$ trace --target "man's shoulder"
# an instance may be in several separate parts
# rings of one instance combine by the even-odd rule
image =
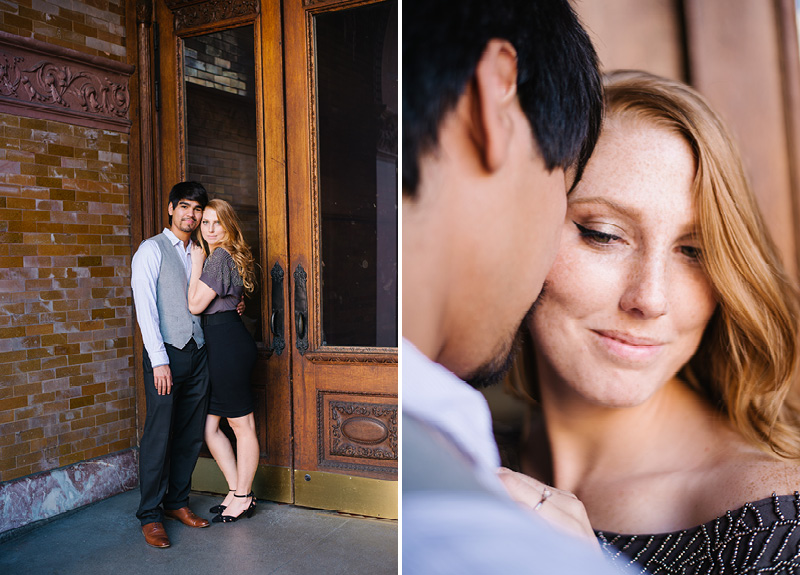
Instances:
[[[138,257],[140,258],[144,256],[153,256],[160,257],[161,252],[160,243],[158,240],[159,236],[163,236],[163,234],[158,234],[142,241],[134,254],[134,258]]]

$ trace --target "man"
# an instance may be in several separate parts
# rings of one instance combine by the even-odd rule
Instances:
[[[176,519],[191,527],[207,527],[210,522],[195,515],[188,506],[191,477],[202,445],[208,398],[209,382],[203,334],[199,319],[188,311],[188,283],[191,273],[191,235],[200,223],[208,198],[206,190],[198,182],[180,182],[170,190],[168,209],[170,227],[141,244],[132,261],[132,286],[137,318],[145,346],[143,361],[146,402],[146,421],[140,444],[139,471],[141,498],[138,513],[146,543],[157,548],[169,547],[170,542],[162,523],[163,516]]]
[[[556,512],[554,491],[535,488],[522,476],[505,479],[516,488],[515,498],[530,501],[527,510],[510,499],[496,473],[499,463],[488,406],[477,388],[500,380],[509,364],[516,333],[538,295],[556,252],[565,214],[567,190],[578,180],[598,137],[602,112],[601,85],[593,46],[566,0],[463,0],[406,0],[403,5],[403,327],[402,370],[403,414],[403,573],[604,573],[608,571],[597,551],[550,528],[537,514]]]

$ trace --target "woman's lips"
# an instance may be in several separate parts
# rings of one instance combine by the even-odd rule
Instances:
[[[645,363],[650,361],[658,355],[664,347],[665,341],[611,330],[590,330],[597,336],[597,340],[603,350],[614,358],[621,360],[627,363]]]

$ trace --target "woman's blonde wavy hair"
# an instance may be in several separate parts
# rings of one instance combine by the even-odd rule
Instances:
[[[703,265],[719,304],[709,323],[696,353],[677,374],[719,409],[748,441],[783,458],[800,459],[800,403],[793,387],[798,372],[798,301],[796,292],[782,265],[775,245],[771,239],[745,175],[740,155],[726,127],[702,96],[686,85],[642,72],[620,71],[605,76],[606,117],[620,117],[648,122],[679,134],[689,143],[695,155],[697,168],[693,186]],[[530,403],[535,403],[536,369],[529,337],[506,384],[512,393]]]
[[[255,262],[250,249],[243,237],[238,217],[232,207],[227,201],[220,199],[213,199],[207,204],[206,209],[213,209],[216,213],[219,221],[226,233],[225,239],[221,242],[219,247],[225,248],[232,256],[238,272],[242,278],[245,293],[251,294],[255,289],[256,277]],[[207,256],[209,254],[209,246],[203,239],[202,244]]]

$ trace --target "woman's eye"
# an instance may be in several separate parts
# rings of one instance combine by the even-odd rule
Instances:
[[[621,238],[615,235],[595,230],[582,226],[576,222],[574,222],[580,233],[580,236],[598,244],[608,244],[613,241],[621,239]]]
[[[695,247],[691,246],[681,246],[680,250],[683,255],[692,259],[699,260],[701,256],[701,252],[700,248]]]

